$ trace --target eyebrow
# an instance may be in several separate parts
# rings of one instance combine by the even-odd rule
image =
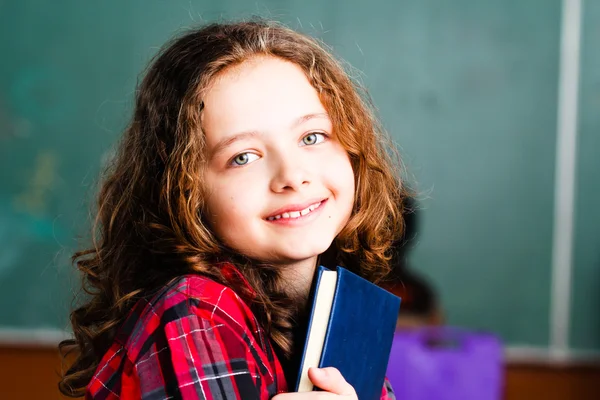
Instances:
[[[231,145],[237,141],[249,139],[257,137],[262,136],[261,132],[253,130],[238,133],[223,139],[217,143],[214,147],[211,152],[213,156],[218,154]],[[312,119],[321,118],[329,120],[329,115],[326,113],[312,113],[300,117],[295,120],[291,125],[292,129],[297,127],[302,124]]]
[[[327,119],[329,120],[330,119],[328,114],[326,113],[312,113],[301,117],[294,121],[291,127],[294,128],[312,119],[319,118]]]

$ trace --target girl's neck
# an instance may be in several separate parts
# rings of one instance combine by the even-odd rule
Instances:
[[[291,298],[297,307],[293,318],[291,336],[291,354],[290,358],[284,357],[280,359],[288,384],[293,385],[298,374],[305,340],[308,322],[308,301],[311,287],[318,260],[318,256],[292,264],[281,265],[281,276],[286,294]]]
[[[315,257],[290,264],[285,265],[282,269],[282,276],[284,283],[286,293],[297,302],[300,310],[305,309],[312,283],[318,259],[316,255]]]

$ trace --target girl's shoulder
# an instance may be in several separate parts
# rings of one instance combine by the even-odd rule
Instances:
[[[176,385],[188,391],[205,390],[210,391],[218,387],[239,387],[239,398],[246,398],[248,394],[254,395],[258,388],[262,398],[266,398],[286,389],[283,371],[268,338],[247,305],[232,289],[205,276],[191,274],[179,277],[148,298],[139,299],[120,328],[113,343],[100,362],[88,388],[88,398],[114,398],[105,396],[111,392],[124,397],[139,398],[146,394],[166,393]],[[207,385],[207,380],[223,382],[218,385]]]
[[[256,333],[263,332],[250,308],[234,290],[206,276],[195,274],[186,274],[173,281],[151,297],[140,299],[132,309],[116,336],[116,341],[128,350],[129,356],[135,359],[143,346],[144,338],[159,332],[167,331],[173,326],[179,326],[193,320],[200,320],[203,326],[211,326],[226,327],[236,335],[243,337],[250,332]]]

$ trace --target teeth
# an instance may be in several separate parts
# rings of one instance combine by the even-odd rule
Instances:
[[[314,204],[310,206],[309,205],[309,210],[312,211],[318,207],[320,206],[321,202]]]
[[[310,206],[303,210],[299,211],[285,212],[279,215],[268,217],[267,220],[271,221],[281,219],[297,218],[301,216],[304,216],[313,211],[320,206],[321,202],[320,202],[310,205]]]

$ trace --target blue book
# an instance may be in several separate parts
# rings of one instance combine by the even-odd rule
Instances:
[[[356,391],[359,400],[376,400],[380,398],[390,353],[401,299],[340,266],[332,271],[320,265],[317,272],[307,336],[301,361],[300,370],[295,389],[298,393],[315,390],[308,376],[308,367],[336,367]]]

